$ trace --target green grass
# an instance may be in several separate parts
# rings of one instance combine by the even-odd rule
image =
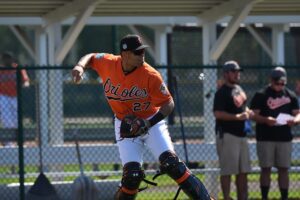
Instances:
[[[162,200],[173,199],[176,193],[177,189],[176,185],[173,180],[172,180],[166,176],[161,177],[163,178],[158,178],[157,182],[159,186],[159,190],[153,190],[149,189],[141,192],[138,196],[137,200],[154,200],[158,199]],[[289,190],[289,195],[290,199],[300,199],[300,192],[298,189],[294,188]],[[261,191],[251,191],[251,188],[249,188],[250,192],[249,193],[249,197],[251,197],[251,199],[261,199],[260,192]],[[270,192],[269,197],[271,199],[279,199],[280,195],[280,191],[273,191],[275,192]],[[249,182],[256,182],[260,179],[258,174],[252,174],[254,175],[249,175]],[[294,174],[291,174],[291,179],[296,178],[292,180],[300,180],[300,174]],[[188,197],[181,191],[179,196],[178,199],[188,199]],[[232,190],[231,195],[231,197],[236,198],[237,196],[236,192]],[[198,175],[196,176],[202,180],[204,180],[204,175]],[[222,194],[220,190],[217,200],[218,199],[222,199]],[[276,181],[277,177],[274,175],[272,175],[272,180]],[[172,191],[170,191],[171,186],[172,187]],[[300,181],[299,184],[300,186]]]
[[[160,186],[156,187],[149,185],[149,189],[140,192],[137,199],[139,200],[144,199],[142,200],[161,199],[161,200],[172,199],[175,195],[177,188],[176,183],[166,175],[158,177],[155,181]],[[300,199],[300,191],[296,188],[290,188],[289,193],[289,197],[292,199]],[[0,178],[0,184],[5,184],[16,183],[20,182],[18,178]],[[79,170],[78,165],[64,165],[64,172],[78,172]],[[113,171],[113,164],[102,164],[98,165],[100,171]],[[300,187],[300,173],[290,173],[290,182],[295,181],[299,182],[298,188]],[[249,174],[248,179],[249,183],[254,182],[259,184],[259,174]],[[260,199],[260,191],[254,191],[249,188],[249,196],[252,199]],[[38,173],[38,167],[34,166],[25,166],[25,173]],[[270,199],[279,199],[280,195],[279,191],[277,190],[275,191],[271,191],[269,195]],[[6,174],[10,173],[10,167],[0,167],[0,174]],[[91,165],[84,165],[85,171],[93,171],[93,166]],[[72,176],[70,177],[65,177],[63,181],[73,181],[77,176]],[[35,182],[36,176],[31,178],[26,178],[24,182]],[[186,195],[182,191],[177,199],[187,199]],[[115,179],[120,180],[122,176],[110,176],[106,179]],[[271,174],[271,180],[277,182],[277,174]],[[202,173],[196,176],[203,181],[205,177]],[[232,190],[231,195],[234,199],[236,196],[236,192]],[[94,176],[96,177],[91,177],[95,180],[100,180],[104,177],[98,177]],[[151,180],[153,176],[149,175],[145,178],[148,180]],[[218,196],[218,200],[222,198],[221,191]],[[144,182],[141,186],[142,187],[146,185]],[[217,181],[216,185],[220,185]],[[234,183],[234,176],[232,180]]]

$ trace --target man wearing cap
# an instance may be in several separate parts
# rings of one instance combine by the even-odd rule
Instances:
[[[145,48],[149,46],[143,44],[141,38],[137,35],[128,35],[120,40],[120,56],[104,53],[96,53],[88,54],[80,59],[77,65],[73,68],[72,73],[73,79],[75,83],[79,83],[82,77],[84,70],[90,67],[97,72],[99,76],[103,79],[103,86],[106,98],[115,115],[115,135],[123,167],[123,174],[120,187],[115,196],[116,199],[128,200],[135,199],[140,190],[139,187],[142,181],[150,182],[145,179],[145,175],[142,169],[142,161],[144,146],[148,146],[155,157],[160,163],[160,174],[166,174],[176,181],[181,189],[192,199],[210,200],[210,197],[201,181],[195,176],[191,172],[183,162],[178,157],[175,152],[164,118],[170,114],[174,108],[174,102],[159,72],[145,62]],[[121,138],[122,127],[131,126],[130,130],[136,129],[143,134],[133,138]],[[127,116],[134,116],[133,120]]]
[[[260,178],[260,183],[262,199],[264,200],[268,199],[268,194],[271,180],[270,178],[272,166],[278,168],[278,183],[280,190],[282,200],[288,200],[288,195],[289,179],[288,172],[291,162],[292,143],[291,142],[293,137],[291,131],[291,127],[299,123],[300,122],[299,105],[295,93],[284,86],[287,84],[287,77],[286,70],[281,67],[277,67],[272,70],[270,76],[270,84],[266,86],[256,93],[251,101],[251,108],[255,112],[253,119],[256,123],[257,153],[261,169]],[[286,120],[280,120],[276,118],[280,115],[278,114],[284,114],[287,116]]]
[[[227,61],[223,66],[223,71],[224,83],[217,91],[215,95],[213,109],[216,120],[216,137],[217,153],[219,158],[220,172],[220,181],[224,200],[231,200],[230,195],[231,175],[236,175],[236,181],[237,195],[239,200],[246,200],[248,195],[247,175],[251,170],[249,152],[245,128],[245,122],[250,118],[252,113],[246,106],[247,97],[243,89],[239,86],[240,74],[241,69],[239,65],[236,61]]]

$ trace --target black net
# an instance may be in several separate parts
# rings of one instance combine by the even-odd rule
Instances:
[[[21,95],[8,97],[1,94],[1,111],[0,139],[1,143],[0,178],[1,199],[20,199],[22,196],[20,188],[24,187],[25,196],[42,170],[62,199],[71,199],[73,181],[80,175],[79,165],[75,145],[75,135],[77,135],[85,174],[93,179],[100,192],[99,199],[112,199],[121,179],[122,171],[118,150],[115,144],[113,121],[113,114],[107,103],[103,94],[102,81],[93,71],[88,71],[80,85],[72,83],[70,75],[71,68],[65,67],[51,67],[47,68],[28,68],[27,72],[31,80],[30,86],[26,87],[16,84],[15,88]],[[213,67],[193,66],[168,67],[159,67],[168,84],[175,101],[175,110],[167,119],[170,134],[177,153],[183,161],[188,161],[188,165],[194,173],[200,178],[211,193],[218,195],[218,199],[222,197],[219,180],[218,158],[216,154],[215,141],[215,120],[212,114],[212,104],[218,81],[222,76],[222,71]],[[270,68],[263,67],[257,68],[246,67],[241,76],[241,85],[247,94],[249,103],[255,92],[268,83]],[[300,129],[296,126],[293,130],[294,138],[293,142],[292,167],[289,172],[290,182],[289,199],[300,199],[300,179],[299,172],[300,148],[298,140],[300,133]],[[151,186],[138,194],[138,199],[172,199],[178,188],[175,182],[165,175],[157,179],[158,187]],[[253,128],[248,137],[253,172],[249,176],[249,199],[260,199],[259,172],[256,150],[255,132]],[[151,180],[159,166],[157,161],[146,148],[143,167],[146,171],[146,179]],[[293,89],[296,81],[300,74],[298,68],[288,67],[288,87]],[[281,199],[277,184],[277,173],[272,173],[272,182],[269,197],[273,199]],[[6,112],[17,112],[16,116],[21,120],[21,126],[7,127],[3,119],[10,120],[15,120],[11,114]],[[236,198],[236,189],[232,182],[231,197]],[[11,104],[20,105],[19,109],[8,109]],[[181,192],[178,199],[188,198]],[[1,90],[6,85],[1,81]]]

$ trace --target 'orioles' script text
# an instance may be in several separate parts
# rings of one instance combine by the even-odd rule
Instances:
[[[119,89],[121,88],[120,84],[114,85],[112,83],[110,79],[108,78],[105,82],[103,86],[106,97],[111,100],[127,101],[140,99],[144,98],[148,96],[147,90],[144,88],[142,89],[136,86],[132,86],[130,89],[126,88]]]

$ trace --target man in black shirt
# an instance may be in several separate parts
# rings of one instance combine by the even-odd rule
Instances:
[[[251,102],[251,108],[255,113],[253,118],[256,124],[257,153],[261,169],[260,178],[260,183],[262,198],[263,200],[267,200],[271,180],[270,178],[272,166],[278,168],[278,182],[281,194],[281,200],[288,200],[288,188],[289,184],[288,169],[290,166],[291,161],[292,143],[291,144],[292,138],[291,127],[299,123],[300,121],[300,114],[299,107],[295,93],[285,87],[287,80],[286,72],[284,68],[280,67],[276,67],[271,71],[270,84],[259,91],[255,94]],[[276,119],[279,114],[286,114],[290,115],[290,119],[286,121]]]
[[[247,97],[244,91],[238,84],[240,77],[240,73],[241,69],[237,62],[233,61],[227,61],[223,67],[224,83],[217,91],[215,95],[213,109],[216,120],[216,140],[218,157],[221,170],[220,172],[221,176],[220,179],[224,200],[230,200],[230,193],[231,175],[236,175],[236,183],[238,200],[246,200],[248,195],[247,174],[251,171],[249,150],[246,136],[245,123],[250,117],[252,113],[246,106]]]

